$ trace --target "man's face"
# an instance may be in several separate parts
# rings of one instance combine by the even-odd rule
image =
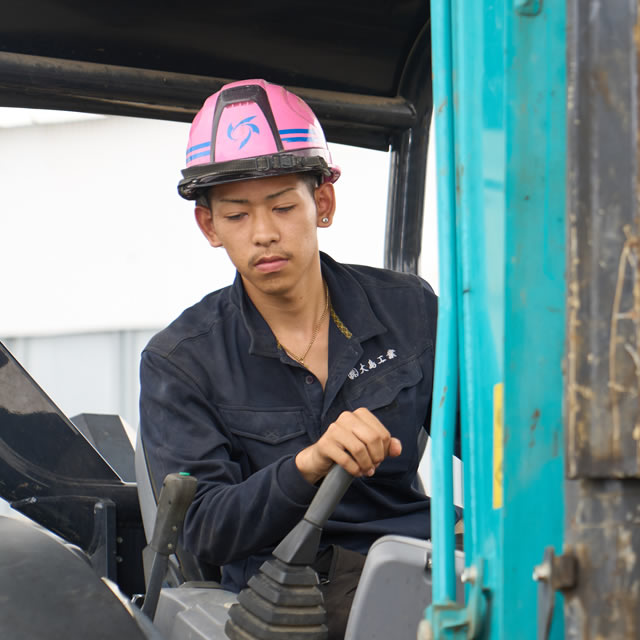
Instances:
[[[216,186],[209,192],[210,208],[196,206],[196,218],[201,229],[213,247],[224,247],[234,265],[240,274],[249,293],[284,294],[293,292],[296,286],[302,286],[318,256],[317,227],[330,225],[336,203],[332,184],[323,184],[312,194],[307,184],[296,174],[235,182]],[[323,218],[329,219],[327,223],[322,222]]]

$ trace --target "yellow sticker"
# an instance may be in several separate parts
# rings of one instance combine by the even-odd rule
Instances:
[[[493,508],[498,509],[503,507],[503,468],[504,446],[503,411],[503,391],[504,383],[497,383],[493,389]]]

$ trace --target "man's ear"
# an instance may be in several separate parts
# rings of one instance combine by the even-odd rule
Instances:
[[[215,230],[212,211],[207,207],[200,205],[196,205],[194,213],[198,225],[201,231],[212,247],[221,247],[222,243],[219,239]]]
[[[331,226],[336,207],[336,200],[334,187],[332,183],[326,182],[320,185],[315,189],[314,196],[317,213],[317,225],[320,227],[326,227]]]

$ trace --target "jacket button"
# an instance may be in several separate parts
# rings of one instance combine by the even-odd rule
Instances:
[[[311,375],[307,375],[305,378],[306,385],[307,384],[313,384],[314,380],[314,377]]]

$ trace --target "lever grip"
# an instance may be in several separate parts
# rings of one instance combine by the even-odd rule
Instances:
[[[346,492],[354,477],[343,468],[336,464],[332,468],[324,479],[305,514],[304,519],[319,528],[323,528],[327,521]]]
[[[286,563],[296,565],[311,565],[317,555],[323,527],[353,480],[352,476],[340,466],[334,465],[323,481],[302,519],[297,524],[273,551],[273,556]]]
[[[150,547],[159,554],[169,556],[175,552],[179,536],[187,510],[193,500],[196,490],[197,480],[193,476],[176,473],[166,475],[159,499],[155,524]]]

